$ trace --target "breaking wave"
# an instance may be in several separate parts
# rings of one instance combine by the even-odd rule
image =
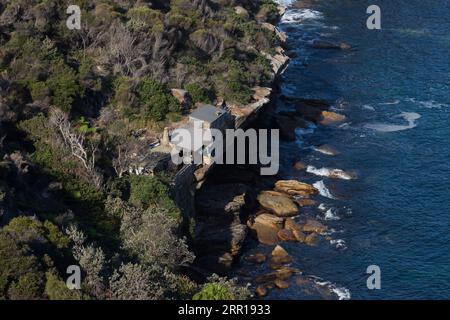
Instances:
[[[399,125],[391,124],[377,123],[367,124],[363,127],[370,129],[381,132],[393,132],[406,130],[414,128],[417,126],[417,121],[421,116],[420,114],[412,112],[403,112],[397,116],[401,117],[409,123],[406,125]]]
[[[335,199],[337,198],[333,196],[329,190],[325,185],[324,181],[322,180],[317,182],[316,182],[312,185],[318,190],[319,190],[320,195],[321,195],[324,197],[331,199]]]
[[[333,293],[337,296],[339,300],[349,300],[351,299],[351,295],[350,290],[344,287],[339,287],[335,284],[329,281],[324,281],[321,279],[317,277],[315,277],[314,282],[318,285],[324,287],[326,287]]]
[[[334,178],[346,180],[352,180],[354,177],[348,173],[340,169],[322,168],[317,168],[313,166],[309,165],[306,171],[309,173],[316,174],[314,175],[320,176]]]

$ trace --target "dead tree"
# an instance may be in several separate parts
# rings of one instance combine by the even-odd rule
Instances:
[[[95,167],[96,159],[96,154],[98,150],[98,143],[90,141],[86,143],[86,133],[82,131],[78,132],[74,130],[70,122],[66,113],[58,109],[52,109],[50,117],[50,121],[58,130],[63,140],[64,144],[70,151],[72,156],[78,159],[91,177],[94,185],[99,188],[101,186],[102,180],[101,176]]]

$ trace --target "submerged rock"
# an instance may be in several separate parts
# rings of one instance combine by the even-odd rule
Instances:
[[[320,239],[318,234],[316,233],[312,233],[305,237],[304,243],[310,246],[316,246],[318,243]]]
[[[301,207],[309,207],[317,205],[317,201],[310,199],[296,199],[295,202]]]
[[[279,192],[285,193],[292,196],[298,196],[309,197],[318,194],[318,190],[314,187],[311,185],[294,180],[282,180],[275,183],[275,190]]]
[[[303,229],[304,232],[308,232],[323,233],[327,231],[327,227],[320,222],[316,220],[312,219],[307,219],[306,223],[304,224],[302,229]]]
[[[301,171],[306,170],[307,166],[307,165],[302,162],[298,161],[293,165],[293,168],[299,171]]]
[[[247,257],[246,260],[253,263],[257,264],[261,264],[265,262],[266,260],[266,256],[264,254],[260,253],[256,253]]]
[[[282,193],[270,191],[263,191],[258,195],[257,199],[261,206],[266,209],[272,212],[280,217],[289,217],[294,216],[298,214],[298,208],[296,204],[287,196],[282,194]]]
[[[337,43],[329,41],[316,39],[314,41],[313,39],[312,46],[316,49],[333,49],[344,50],[348,50],[352,48],[349,44],[343,43]]]
[[[345,121],[346,117],[345,116],[334,112],[328,111],[323,111],[321,115],[322,115],[322,118],[320,122],[323,125],[328,125],[333,124],[337,122],[340,122]]]
[[[275,286],[280,289],[287,289],[289,287],[289,283],[285,281],[280,279],[276,279],[274,282]]]

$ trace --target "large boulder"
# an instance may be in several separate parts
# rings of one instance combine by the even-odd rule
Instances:
[[[308,197],[313,196],[318,194],[318,190],[314,187],[311,185],[294,180],[281,180],[275,183],[275,190],[279,192],[285,193],[292,196],[297,196]]]
[[[274,215],[268,214],[261,214],[256,217],[253,224],[251,226],[252,229],[255,230],[258,241],[263,244],[269,245],[273,245],[278,243],[278,235],[277,237],[278,232],[283,226],[283,219]]]
[[[273,262],[282,264],[284,263],[288,263],[292,262],[292,258],[284,248],[279,245],[277,245],[272,252],[272,260]]]
[[[266,209],[272,212],[276,215],[280,217],[291,217],[296,215],[299,213],[297,205],[288,197],[278,192],[268,191],[263,191],[258,195],[257,199],[261,206]]]

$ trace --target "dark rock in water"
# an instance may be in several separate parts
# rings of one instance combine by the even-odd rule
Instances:
[[[246,258],[247,261],[257,264],[261,264],[265,262],[266,260],[266,256],[264,254],[260,253],[256,253],[256,254],[251,255]]]
[[[316,246],[318,243],[320,239],[318,234],[316,233],[312,233],[305,237],[304,243],[310,246]]]
[[[323,233],[327,231],[327,227],[320,222],[316,220],[312,219],[307,219],[306,223],[303,226],[303,230],[304,232],[308,232]]]
[[[288,114],[280,114],[275,117],[275,122],[277,127],[280,131],[280,135],[283,140],[290,141],[296,141],[296,135],[295,130],[298,128],[307,128],[308,126],[307,122],[303,119],[294,113]]]
[[[274,282],[275,286],[280,289],[287,289],[289,287],[289,283],[285,281],[280,279],[276,279]]]
[[[347,50],[351,49],[351,46],[345,43],[337,43],[329,41],[324,40],[320,40],[316,39],[317,40],[313,40],[312,45],[314,48],[319,49],[332,49],[343,50]]]
[[[295,169],[299,171],[301,171],[306,170],[307,166],[303,163],[299,161],[298,161],[293,165],[294,169]]]

